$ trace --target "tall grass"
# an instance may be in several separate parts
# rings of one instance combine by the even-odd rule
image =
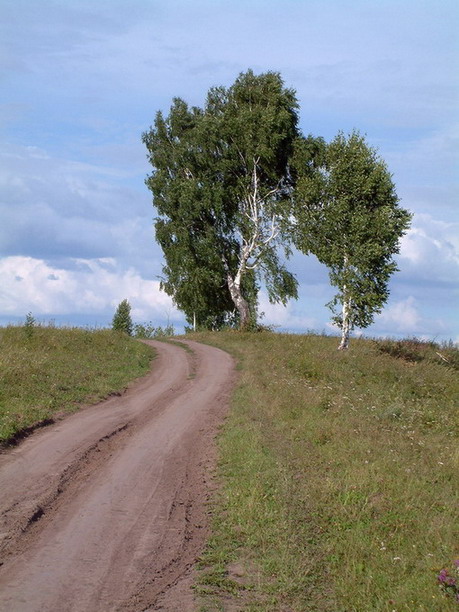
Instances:
[[[203,610],[220,610],[299,611],[414,611],[437,612],[456,609],[458,604],[439,590],[437,573],[459,557],[459,425],[458,414],[459,380],[452,364],[458,358],[455,349],[422,346],[423,358],[415,361],[387,351],[386,345],[366,340],[354,340],[350,352],[337,352],[335,337],[227,333],[202,335],[198,338],[231,351],[240,362],[241,376],[231,412],[220,438],[221,458],[218,475],[223,487],[214,501],[214,532],[203,557],[199,591]]]
[[[129,381],[147,372],[153,353],[151,348],[124,335],[107,330],[92,331],[75,328],[58,328],[36,325],[33,320],[24,326],[0,328],[0,442],[8,441],[26,429],[54,417],[57,413],[74,411],[81,403],[93,403],[123,389]]]

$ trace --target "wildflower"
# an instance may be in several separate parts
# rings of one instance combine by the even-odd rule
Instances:
[[[442,569],[437,576],[437,580],[443,592],[448,596],[453,596],[456,601],[459,602],[459,588],[456,579],[450,575],[447,569]],[[454,562],[455,568],[459,568],[459,559]]]
[[[445,583],[448,576],[448,572],[446,569],[442,569],[439,574],[437,578],[438,582],[441,583]]]

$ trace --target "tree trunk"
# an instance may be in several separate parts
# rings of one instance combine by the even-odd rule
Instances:
[[[240,328],[243,329],[249,325],[250,321],[250,312],[249,305],[247,301],[243,296],[241,290],[240,284],[241,276],[238,272],[234,281],[230,274],[227,275],[227,280],[228,286],[233,302],[235,306],[238,311],[240,319]]]
[[[341,342],[337,350],[343,350],[348,349],[349,344],[350,326],[350,313],[351,307],[349,298],[344,298],[343,302],[342,313],[342,331]]]

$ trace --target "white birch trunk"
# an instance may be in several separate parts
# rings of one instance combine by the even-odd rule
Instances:
[[[231,297],[240,317],[240,328],[247,327],[251,317],[249,305],[241,291],[241,282],[244,275],[250,270],[255,270],[259,267],[261,258],[265,252],[277,238],[279,231],[276,215],[266,218],[265,207],[266,201],[275,196],[278,188],[272,189],[264,195],[260,194],[258,168],[259,158],[253,158],[251,185],[242,203],[242,212],[248,223],[249,230],[241,235],[241,247],[237,272],[233,279],[226,261],[224,263],[227,275],[227,282]]]
[[[349,339],[351,327],[351,299],[348,293],[346,285],[343,285],[342,296],[343,294],[342,309],[342,332],[341,341],[338,350],[346,350],[349,345]],[[344,274],[347,275],[349,263],[348,257],[346,254],[344,257]]]
[[[341,342],[338,348],[339,350],[343,350],[347,349],[349,345],[350,327],[350,322],[351,306],[349,298],[344,298],[343,302],[342,311],[342,329]]]
[[[240,327],[243,328],[247,327],[250,321],[250,311],[248,303],[242,294],[240,285],[242,276],[240,269],[235,277],[234,280],[228,272],[227,277],[227,281],[232,300],[238,311],[240,319]]]

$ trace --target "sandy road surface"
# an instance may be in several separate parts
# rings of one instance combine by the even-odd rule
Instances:
[[[194,609],[189,583],[192,568],[206,538],[207,518],[205,503],[209,489],[209,472],[215,458],[213,438],[225,412],[234,374],[232,359],[220,350],[187,341],[191,352],[172,344],[152,342],[158,353],[151,373],[134,384],[125,394],[88,408],[34,434],[17,447],[0,455],[0,612],[100,612],[162,610],[187,612]]]

